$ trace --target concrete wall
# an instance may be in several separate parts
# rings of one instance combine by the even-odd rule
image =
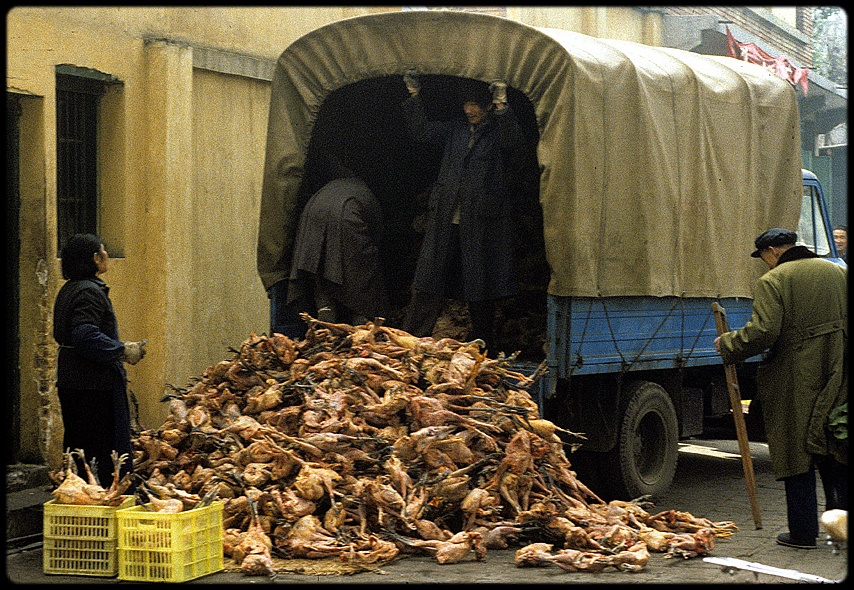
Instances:
[[[656,46],[661,44],[661,16],[655,11],[644,10],[640,7],[620,6],[613,6],[535,7],[507,7],[507,17],[532,26],[564,29],[596,37],[637,42]]]
[[[810,24],[803,23],[809,30],[802,31],[797,29],[796,9],[783,7],[772,9],[761,7],[735,6],[663,6],[659,8],[663,14],[696,16],[705,14],[712,15],[724,22],[729,23],[731,29],[737,27],[756,36],[756,37],[737,39],[742,42],[758,42],[763,49],[773,54],[777,52],[790,58],[801,67],[812,67],[811,18],[807,7],[799,7]]]
[[[149,339],[148,356],[128,370],[142,428],[158,428],[168,412],[160,399],[171,384],[181,388],[210,365],[228,357],[250,333],[268,331],[268,300],[256,272],[255,254],[272,63],[290,43],[311,30],[340,19],[402,7],[237,7],[16,7],[7,13],[7,92],[21,96],[20,253],[20,461],[59,467],[62,429],[54,386],[56,344],[52,337],[52,304],[62,281],[57,251],[55,66],[65,64],[95,70],[122,82],[110,87],[101,104],[99,137],[100,221],[98,230],[113,258],[106,275],[123,339]],[[592,35],[658,44],[661,26],[657,14],[624,7],[596,8],[506,7],[505,16],[534,26],[565,28]]]

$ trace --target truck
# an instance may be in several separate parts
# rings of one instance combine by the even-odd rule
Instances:
[[[718,333],[710,304],[715,302],[724,307],[730,327],[736,329],[747,323],[752,313],[751,299],[741,297],[562,297],[548,294],[549,374],[539,398],[549,403],[549,417],[586,434],[585,450],[576,459],[576,466],[603,495],[627,499],[660,493],[674,478],[678,455],[678,441],[703,434],[710,423],[732,422],[729,393],[720,357],[712,344]],[[828,210],[821,185],[814,173],[802,169],[801,215],[797,223],[798,243],[839,264],[847,264],[838,257],[830,230]],[[741,398],[752,401],[756,394],[755,371],[759,355],[736,367]],[[747,415],[748,433],[752,439],[763,440],[764,434],[758,402]]]
[[[461,114],[453,92],[463,80],[506,80],[510,104],[528,138],[509,172],[517,199],[519,296],[503,303],[497,312],[506,329],[488,348],[500,351],[521,370],[548,369],[531,389],[545,418],[585,438],[571,459],[583,481],[603,497],[630,499],[664,492],[675,475],[680,440],[702,434],[707,425],[731,413],[723,367],[713,345],[716,332],[711,303],[725,307],[731,328],[740,328],[751,315],[751,288],[764,269],[749,256],[755,236],[772,226],[796,230],[801,241],[822,256],[840,262],[832,239],[827,204],[815,175],[801,168],[800,120],[793,86],[765,68],[735,59],[593,37],[564,30],[534,27],[487,14],[417,10],[374,14],[329,23],[292,42],[280,55],[273,74],[259,224],[257,263],[259,275],[271,298],[271,331],[278,331],[299,210],[317,187],[317,158],[322,152],[342,150],[359,160],[358,168],[382,204],[387,228],[383,256],[391,298],[397,311],[406,307],[419,242],[418,219],[442,154],[413,144],[406,134],[400,104],[407,95],[401,76],[413,66],[422,72],[422,97],[431,118],[449,118]],[[737,366],[743,399],[750,400],[755,390],[756,357]],[[394,326],[395,311],[385,321]]]

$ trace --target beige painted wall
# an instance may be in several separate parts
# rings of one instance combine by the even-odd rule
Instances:
[[[255,267],[262,175],[269,101],[269,83],[197,70],[193,79],[193,191],[190,216],[191,242],[185,254],[189,262],[189,285],[185,292],[194,303],[190,315],[190,326],[205,326],[187,360],[197,375],[213,360],[228,358],[228,347],[238,348],[251,331],[268,333],[269,329],[269,303]]]
[[[638,42],[650,45],[661,45],[661,18],[656,12],[644,13],[632,7],[624,6],[576,6],[572,7],[550,6],[535,6],[531,7],[508,7],[506,17],[532,26],[564,29],[596,37]]]
[[[271,62],[289,43],[310,30],[341,18],[385,10],[380,7],[279,8],[15,7],[7,15],[7,91],[23,96],[21,127],[21,252],[20,257],[21,461],[58,465],[62,431],[53,383],[56,346],[51,335],[53,298],[63,282],[56,248],[55,65],[70,64],[115,76],[122,84],[111,88],[102,100],[100,133],[100,232],[113,258],[107,279],[124,339],[149,338],[147,359],[129,370],[130,387],[138,401],[142,427],[158,427],[166,417],[165,405],[159,402],[168,384],[184,386],[209,365],[228,356],[251,332],[267,332],[269,303],[255,271],[255,246],[270,83],[262,79],[216,73],[193,67],[194,50],[202,46]],[[40,283],[35,269],[43,267],[46,285]]]
[[[100,142],[101,234],[114,258],[106,278],[124,340],[149,339],[148,356],[129,370],[130,387],[139,404],[141,426],[157,428],[166,417],[166,406],[159,402],[169,384],[181,387],[211,364],[228,357],[250,333],[269,330],[268,301],[256,272],[255,249],[270,87],[262,72],[293,40],[327,23],[358,15],[400,9],[396,7],[16,7],[7,13],[7,91],[22,96],[20,256],[21,461],[58,466],[62,431],[53,383],[56,346],[50,334],[52,302],[62,282],[56,248],[55,65],[70,64],[115,76],[122,84],[111,88],[102,100]],[[625,7],[507,8],[507,17],[532,25],[564,28],[590,34],[657,44],[656,28],[648,15]],[[197,65],[212,51],[241,71]]]

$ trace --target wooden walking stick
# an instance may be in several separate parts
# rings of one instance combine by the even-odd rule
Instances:
[[[742,403],[735,365],[731,364],[724,364],[730,402],[732,410],[744,473],[747,485],[753,519],[757,530],[762,528],[760,510],[756,493],[753,465],[742,407]],[[729,330],[725,308],[713,301],[712,307],[719,336]]]

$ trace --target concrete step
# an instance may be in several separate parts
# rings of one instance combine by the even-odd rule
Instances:
[[[44,465],[19,463],[17,464],[7,465],[7,478],[6,489],[7,493],[21,491],[21,490],[50,485],[51,482],[48,475],[48,467]]]
[[[40,465],[15,464],[7,466],[6,523],[6,539],[7,549],[19,545],[40,541],[43,531],[43,504],[54,497],[49,493],[53,488],[48,477],[48,467]]]

